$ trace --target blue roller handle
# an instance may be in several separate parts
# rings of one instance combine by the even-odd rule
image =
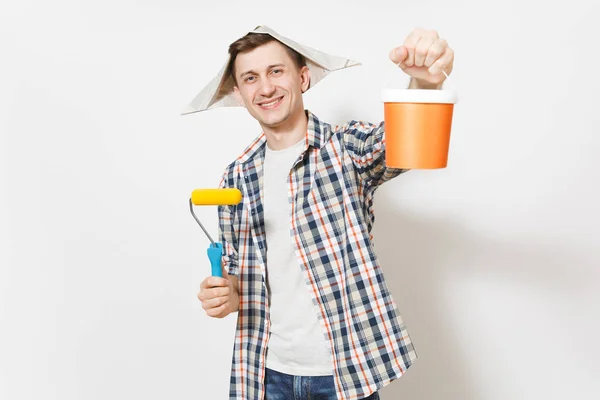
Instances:
[[[222,277],[222,258],[223,250],[222,243],[215,242],[213,245],[212,242],[207,250],[209,259],[211,263],[212,276]]]

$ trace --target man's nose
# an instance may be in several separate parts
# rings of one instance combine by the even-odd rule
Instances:
[[[273,85],[271,81],[267,78],[268,79],[262,79],[261,81],[260,90],[260,94],[264,97],[270,97],[275,91],[275,85]]]

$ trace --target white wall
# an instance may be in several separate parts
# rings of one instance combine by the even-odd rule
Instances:
[[[556,7],[541,1],[478,2],[474,1],[346,2],[342,9],[321,1],[283,2],[104,1],[88,3],[60,1],[13,2],[0,12],[0,124],[0,399],[226,399],[234,319],[214,320],[205,316],[196,297],[200,282],[208,274],[207,241],[187,210],[187,198],[193,188],[216,186],[224,168],[258,132],[259,126],[242,108],[225,109],[182,117],[178,113],[216,73],[226,57],[226,45],[257,25],[265,24],[307,45],[362,61],[363,66],[332,74],[305,96],[305,105],[323,119],[336,124],[351,118],[379,121],[384,116],[378,93],[388,76],[399,87],[408,81],[388,60],[388,53],[417,25],[438,30],[456,51],[456,67],[448,86],[459,90],[448,169],[432,171],[413,171],[381,187],[376,199],[376,245],[388,280],[421,357],[408,374],[384,390],[383,399],[599,399],[600,315],[600,211],[600,157],[598,1],[575,0]],[[201,218],[216,232],[216,209],[200,209]]]

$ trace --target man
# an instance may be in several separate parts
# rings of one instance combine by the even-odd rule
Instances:
[[[395,303],[388,290],[372,246],[373,194],[380,185],[406,171],[385,167],[384,123],[374,124],[354,120],[342,126],[331,126],[304,108],[302,95],[310,87],[311,75],[304,56],[270,35],[250,33],[229,45],[230,60],[225,74],[233,79],[235,97],[259,123],[263,131],[225,171],[220,187],[236,187],[243,192],[243,200],[238,206],[219,206],[220,235],[224,246],[224,278],[210,277],[203,281],[198,296],[208,316],[222,318],[237,311],[238,317],[233,356],[230,392],[230,399],[378,399],[378,390],[403,374],[417,356]],[[402,45],[390,51],[389,58],[411,77],[409,89],[439,89],[452,69],[454,53],[435,31],[415,29]]]

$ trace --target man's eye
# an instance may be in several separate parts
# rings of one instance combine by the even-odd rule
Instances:
[[[280,69],[275,69],[271,72],[275,73],[279,73],[283,71]]]
[[[251,77],[248,77],[243,81],[247,82],[251,82],[252,79],[253,81],[254,77],[250,76]]]

